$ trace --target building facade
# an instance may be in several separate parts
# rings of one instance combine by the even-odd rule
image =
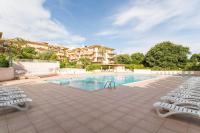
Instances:
[[[31,47],[35,48],[37,52],[41,53],[49,50],[54,52],[57,54],[58,58],[62,60],[63,59],[67,57],[70,61],[77,61],[81,58],[83,57],[87,58],[91,60],[91,62],[101,64],[113,64],[114,62],[113,58],[114,56],[114,51],[115,49],[103,46],[104,45],[93,45],[81,47],[80,48],[70,49],[66,47],[59,45],[51,44],[44,42],[37,42],[26,40],[26,44]],[[1,31],[0,34],[0,44],[3,44],[4,40],[2,38],[3,33]]]
[[[60,60],[61,59],[62,59],[68,56],[67,54],[68,52],[68,48],[62,46],[56,45],[51,45],[45,42],[39,42],[27,41],[27,45],[31,47],[34,47],[35,48],[37,52],[41,53],[46,51],[50,51],[48,50],[55,52]]]
[[[85,46],[80,48],[70,49],[66,47],[57,45],[51,45],[45,42],[39,42],[27,41],[27,45],[31,47],[33,47],[39,52],[44,52],[50,50],[55,52],[59,58],[60,59],[62,59],[66,57],[71,61],[77,61],[81,58],[84,57],[90,59],[93,63],[104,64],[110,64],[114,63],[113,56],[114,58],[114,51],[115,49],[107,47],[101,45],[97,45]]]
[[[69,60],[73,61],[77,61],[82,57],[84,57],[90,59],[93,63],[104,64],[110,64],[114,63],[113,56],[114,58],[114,51],[115,49],[107,47],[100,45],[92,45],[90,46],[85,46],[81,48],[79,48],[73,49],[68,51],[68,56]]]

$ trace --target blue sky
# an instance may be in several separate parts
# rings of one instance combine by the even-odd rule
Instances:
[[[191,53],[200,53],[200,0],[0,0],[0,28],[4,33],[4,38],[17,37],[22,37],[29,40],[40,41],[46,41],[52,43],[64,45],[68,47],[79,47],[85,45],[98,44],[102,44],[106,46],[116,48],[116,52],[120,53],[145,52],[155,44],[162,41],[169,41],[191,47]]]

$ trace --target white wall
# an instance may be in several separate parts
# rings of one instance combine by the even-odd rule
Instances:
[[[14,61],[13,67],[15,68],[15,72],[18,73],[24,73],[24,75],[28,76],[41,75],[56,74],[57,70],[60,68],[60,63],[56,61],[49,61],[33,60],[20,60],[15,62]]]
[[[10,80],[14,79],[14,69],[11,67],[7,68],[0,68],[0,81],[3,81]]]

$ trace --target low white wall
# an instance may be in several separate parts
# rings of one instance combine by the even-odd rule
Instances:
[[[13,63],[13,67],[15,68],[15,72],[18,74],[20,74],[20,73],[25,75],[26,76],[34,76],[43,75],[56,74],[57,71],[60,67],[60,63],[57,61],[51,61],[35,60],[19,60]]]
[[[69,68],[63,68],[58,70],[58,74],[64,75],[65,74],[82,74],[87,73],[85,69]]]
[[[11,67],[7,68],[0,68],[0,81],[3,81],[10,80],[14,79],[14,69]]]
[[[168,75],[189,75],[200,76],[200,71],[155,71],[148,69],[134,69],[134,73],[139,74],[153,74]]]

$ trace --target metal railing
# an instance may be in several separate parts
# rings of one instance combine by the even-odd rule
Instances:
[[[116,88],[116,85],[114,81],[106,81],[105,86],[104,84],[104,88],[112,88]],[[112,86],[113,84],[113,87]]]

